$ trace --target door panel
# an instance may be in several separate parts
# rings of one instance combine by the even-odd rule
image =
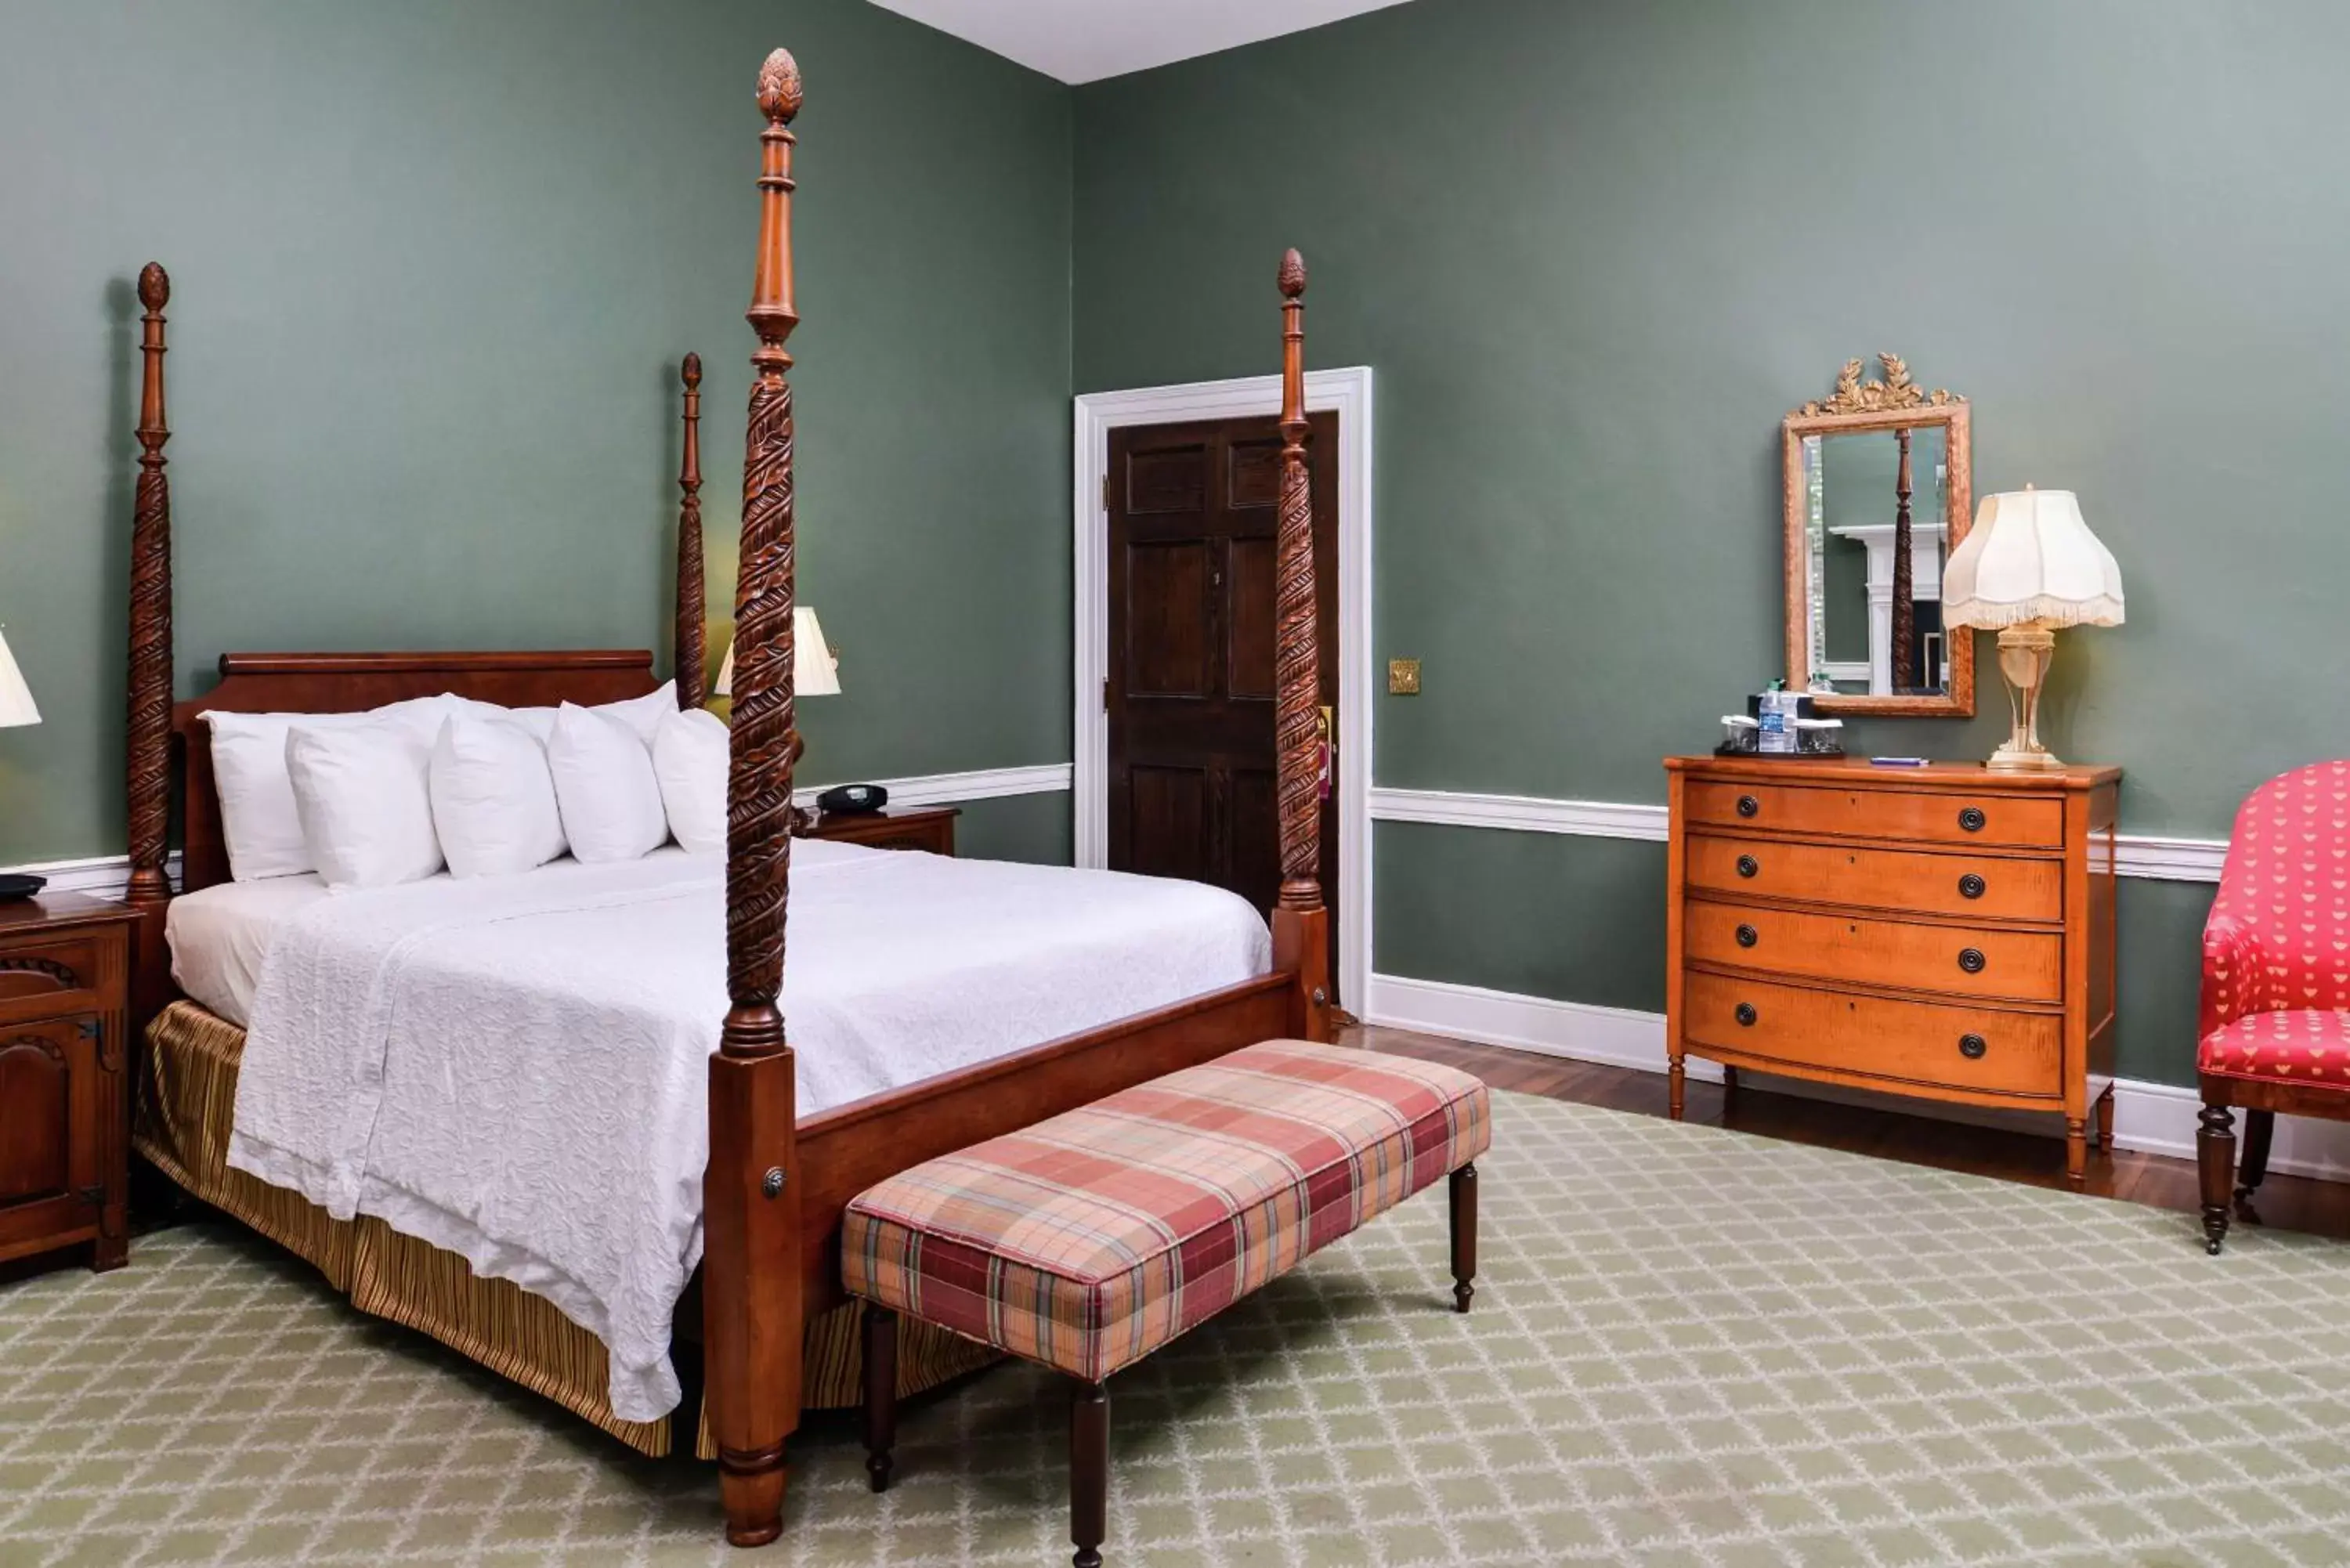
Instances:
[[[1109,865],[1116,869],[1186,877],[1229,888],[1269,912],[1279,886],[1274,724],[1275,576],[1280,437],[1273,418],[1128,428],[1111,431],[1108,521],[1110,672],[1104,698],[1109,730]],[[1338,688],[1336,645],[1336,417],[1311,416],[1309,442],[1319,600],[1321,703],[1336,711]],[[1325,902],[1336,904],[1335,791],[1323,813]]]
[[[1233,539],[1229,545],[1232,576],[1227,651],[1231,696],[1272,702],[1276,695],[1275,541],[1271,538]]]
[[[1165,543],[1130,544],[1127,550],[1127,632],[1122,649],[1130,696],[1205,698],[1211,696],[1211,646],[1213,621],[1209,542],[1196,539]]]
[[[1212,784],[1205,769],[1140,765],[1131,769],[1131,863],[1112,868],[1194,880],[1206,879],[1210,871],[1209,815]]]

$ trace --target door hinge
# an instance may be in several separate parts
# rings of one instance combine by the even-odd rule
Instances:
[[[1109,709],[1109,701],[1110,680],[1107,676],[1102,679],[1101,685],[1101,703],[1103,711],[1107,712]]]
[[[1111,475],[1106,472],[1102,476],[1101,492],[1101,504],[1106,514],[1111,508],[1112,491],[1111,486]]]

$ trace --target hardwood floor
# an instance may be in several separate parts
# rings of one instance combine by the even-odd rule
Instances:
[[[1823,1101],[1743,1085],[1733,1094],[1694,1080],[1688,1085],[1687,1121],[2054,1189],[2064,1187],[2064,1139]],[[1667,1085],[1663,1074],[1588,1064],[1391,1028],[1356,1025],[1340,1035],[1347,1044],[1451,1064],[1477,1075],[1492,1086],[1661,1117],[1667,1116]],[[2199,1210],[2197,1170],[2191,1159],[2091,1148],[2085,1189],[2089,1194],[2192,1213]],[[2350,1184],[2272,1174],[2260,1190],[2257,1214],[2241,1214],[2238,1220],[2350,1240]]]

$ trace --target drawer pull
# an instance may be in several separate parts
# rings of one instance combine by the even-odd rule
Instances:
[[[1745,818],[1752,818],[1757,816],[1760,811],[1760,801],[1752,794],[1741,794],[1736,803],[1736,809],[1739,815]]]
[[[1959,966],[1969,974],[1981,973],[1987,963],[1985,956],[1979,949],[1969,947],[1961,950],[1958,958]]]
[[[1979,832],[1986,826],[1987,817],[1980,807],[1967,806],[1959,813],[1958,821],[1962,830],[1971,833]]]
[[[1736,1005],[1734,1015],[1738,1023],[1742,1026],[1752,1026],[1757,1022],[1758,1016],[1757,1011],[1752,1003],[1741,1002]]]
[[[1979,875],[1970,873],[1961,877],[1959,883],[1959,890],[1963,898],[1970,899],[1979,899],[1986,890],[1985,880]]]
[[[1987,1053],[1987,1043],[1981,1034],[1970,1033],[1960,1036],[1960,1049],[1962,1055],[1970,1060],[1981,1059]]]
[[[1752,878],[1759,874],[1759,863],[1752,855],[1742,855],[1737,859],[1736,867],[1739,876],[1745,878]]]
[[[1735,938],[1738,945],[1743,948],[1753,948],[1759,940],[1759,934],[1755,928],[1745,924],[1742,924],[1736,928]]]

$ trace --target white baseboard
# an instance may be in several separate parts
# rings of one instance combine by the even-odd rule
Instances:
[[[1661,1073],[1666,1067],[1664,1020],[1660,1013],[1555,1000],[1450,982],[1373,974],[1361,1013],[1366,1023],[1419,1031],[1575,1060]],[[2193,1159],[2199,1095],[2191,1087],[2119,1078],[2114,1082],[2116,1147]],[[2062,1122],[2051,1116],[1958,1106],[1771,1076],[1773,1091],[1951,1120],[2062,1136]],[[2350,1123],[2279,1116],[2269,1166],[2273,1172],[2350,1181]],[[1692,1081],[1720,1082],[1720,1069],[1713,1064],[1691,1060],[1688,1071]]]

